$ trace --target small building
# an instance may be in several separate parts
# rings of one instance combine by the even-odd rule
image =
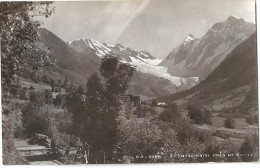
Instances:
[[[157,105],[160,106],[166,106],[166,103],[164,102],[158,102]]]

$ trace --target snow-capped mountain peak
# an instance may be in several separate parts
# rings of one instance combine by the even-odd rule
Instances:
[[[169,68],[169,72],[173,75],[188,76],[199,76],[202,78],[206,77],[209,73],[215,69],[236,46],[249,37],[255,30],[255,25],[247,22],[241,18],[233,15],[228,17],[226,21],[215,23],[207,32],[207,33],[200,38],[196,39],[192,35],[188,35],[183,42],[180,43],[177,47],[172,50],[166,58],[160,65],[166,66]]]
[[[240,26],[247,24],[250,24],[248,23],[243,19],[237,16],[233,15],[229,16],[225,22],[222,22],[227,25]]]
[[[121,60],[123,62],[124,62],[128,63],[136,68],[136,70],[143,73],[152,75],[169,80],[171,83],[177,87],[184,85],[185,88],[188,85],[197,83],[196,79],[190,78],[184,78],[173,76],[167,72],[168,68],[162,66],[158,66],[158,65],[161,61],[161,60],[154,57],[147,51],[145,50],[139,50],[130,48],[125,46],[121,44],[112,45],[104,43],[101,43],[95,40],[87,38],[82,39],[67,43],[76,50],[81,53],[87,53],[86,55],[93,53],[92,55],[99,56],[97,57],[101,58],[107,54],[110,54],[118,56]],[[195,40],[195,37],[192,35],[188,35],[186,41],[187,42],[189,42]]]
[[[82,38],[84,39],[78,39],[74,41],[68,43],[69,45],[77,51],[81,53],[86,51],[87,50],[91,50],[95,52],[95,54],[101,58],[107,54],[112,54],[119,55],[123,58],[120,58],[127,61],[131,61],[132,60],[128,57],[130,56],[135,57],[139,57],[145,59],[155,59],[148,51],[144,50],[139,50],[130,48],[125,46],[121,44],[112,45],[104,43],[101,43],[95,40],[87,38]]]

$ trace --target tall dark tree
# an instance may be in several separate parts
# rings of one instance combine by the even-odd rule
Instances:
[[[82,100],[80,95],[74,90],[72,90],[66,97],[68,110],[72,115],[73,130],[75,135],[79,136],[80,135],[80,131],[82,127],[83,116],[84,108],[84,102]]]
[[[134,72],[134,68],[129,65],[130,64],[121,63],[119,59],[114,56],[108,55],[103,58],[102,59],[99,70],[99,74],[95,73],[89,77],[86,87],[86,109],[84,112],[84,122],[83,120],[84,129],[81,135],[85,140],[92,145],[94,150],[103,151],[107,153],[105,154],[111,153],[116,150],[116,146],[118,142],[118,119],[119,113],[122,107],[121,99],[121,95],[125,94],[128,88],[129,84]]]
[[[84,116],[84,130],[81,135],[85,141],[86,140],[89,143],[95,148],[99,147],[100,143],[102,140],[102,133],[101,135],[102,129],[102,108],[102,99],[103,87],[101,81],[101,80],[97,74],[98,73],[93,73],[88,79],[86,86],[86,98],[87,96],[86,103],[86,108],[83,118]]]
[[[55,86],[55,82],[52,78],[51,80],[51,84],[52,92],[54,92]]]
[[[125,94],[127,89],[128,89],[129,83],[132,77],[134,72],[134,68],[129,65],[130,64],[121,63],[117,57],[109,55],[106,55],[102,60],[100,67],[100,75],[104,78],[105,84],[103,97],[102,101],[103,107],[102,111],[104,119],[102,123],[104,125],[103,134],[103,140],[102,145],[105,151],[111,151],[116,150],[116,145],[118,142],[118,128],[119,124],[118,119],[119,113],[121,109],[121,96]]]

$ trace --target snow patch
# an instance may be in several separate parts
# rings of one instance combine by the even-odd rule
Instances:
[[[167,79],[172,82],[175,86],[180,86],[187,83],[187,78],[184,78],[173,76],[167,72],[168,70],[168,68],[167,67],[159,66],[152,64],[148,64],[150,63],[146,62],[142,59],[138,59],[134,57],[130,56],[131,61],[130,64],[131,65],[135,66],[137,70],[141,72],[150,74]],[[159,61],[158,59],[157,61],[153,61],[158,63]],[[153,62],[152,59],[151,62]]]
[[[234,15],[230,15],[233,17],[237,19],[241,19],[241,18],[233,14]]]

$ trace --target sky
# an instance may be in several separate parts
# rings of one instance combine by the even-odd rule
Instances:
[[[196,37],[202,37],[213,24],[224,21],[231,15],[235,15],[242,18],[246,21],[255,23],[255,0],[117,0],[109,1],[91,1],[61,2],[54,2],[55,12],[48,18],[39,18],[43,23],[43,27],[48,29],[62,39],[67,42],[82,38],[89,38],[110,44],[115,44],[120,43],[127,47],[138,49],[144,49],[148,51],[154,56],[161,59],[165,58],[188,34],[192,34]]]

